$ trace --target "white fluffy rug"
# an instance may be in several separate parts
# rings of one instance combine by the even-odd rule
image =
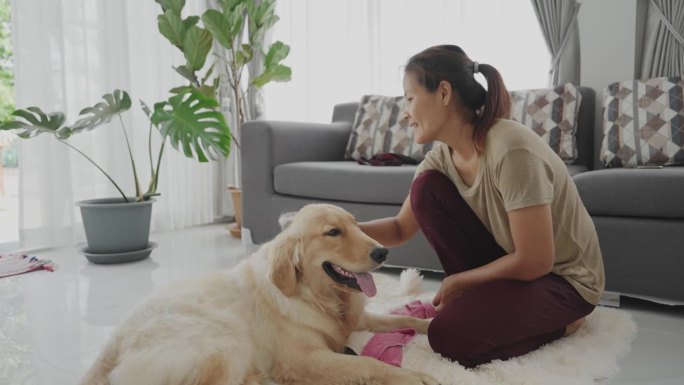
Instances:
[[[636,325],[629,313],[616,309],[598,307],[588,318],[584,327],[571,336],[556,341],[526,355],[505,361],[495,361],[470,370],[449,361],[434,353],[429,346],[426,335],[418,335],[404,348],[403,367],[428,373],[440,381],[442,385],[536,384],[573,385],[605,383],[619,371],[617,361],[628,353],[636,333]],[[382,274],[374,274],[378,291],[377,296],[369,300],[367,309],[373,312],[386,313],[416,299],[428,302],[432,300],[434,293],[424,293],[422,289],[422,278],[416,270],[405,270],[401,275],[399,280],[391,276]],[[359,352],[372,335],[368,332],[353,333],[348,345]]]

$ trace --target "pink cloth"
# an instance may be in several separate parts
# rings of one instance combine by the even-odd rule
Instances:
[[[399,329],[386,333],[377,333],[370,339],[362,351],[361,355],[371,357],[400,368],[403,356],[402,349],[413,339],[416,334],[416,330],[408,328],[409,329]],[[424,319],[429,318],[433,318],[436,314],[434,306],[428,303],[422,303],[418,299],[407,304],[400,308],[391,311],[391,314],[411,316]]]
[[[401,367],[401,363],[403,355],[402,348],[408,344],[412,340],[416,333],[415,329],[399,329],[386,333],[377,333],[371,338],[362,351],[361,355],[374,358],[397,367]]]
[[[428,303],[424,303],[418,300],[415,300],[405,305],[401,308],[396,309],[390,312],[392,313],[390,314],[405,315],[423,319],[435,317],[436,313],[435,308],[432,304]]]

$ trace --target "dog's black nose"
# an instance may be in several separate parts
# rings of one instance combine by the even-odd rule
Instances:
[[[382,263],[386,260],[388,252],[388,249],[381,247],[377,248],[375,248],[371,253],[371,259],[376,262],[378,263]]]

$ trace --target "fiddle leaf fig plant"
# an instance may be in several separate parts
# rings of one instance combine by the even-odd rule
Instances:
[[[172,89],[171,93],[193,90],[199,92],[208,98],[214,99],[226,89],[218,98],[222,100],[227,97],[232,98],[231,121],[231,137],[236,149],[240,149],[239,143],[234,135],[242,124],[250,118],[245,95],[251,87],[259,88],[272,81],[283,82],[290,81],[292,70],[281,63],[289,55],[289,46],[279,41],[274,42],[267,48],[264,43],[267,32],[279,19],[275,12],[276,0],[216,0],[218,7],[206,10],[201,16],[193,15],[183,18],[182,13],[186,0],[155,0],[161,7],[162,13],[158,17],[158,28],[161,34],[168,39],[170,43],[182,51],[186,62],[182,65],[174,68],[182,77],[189,81],[189,85]],[[199,74],[203,69],[212,44],[216,50],[215,59],[201,80]],[[221,74],[210,81],[214,68],[218,69]],[[239,177],[236,173],[234,185],[239,185]],[[256,56],[263,57],[261,61],[255,61]]]

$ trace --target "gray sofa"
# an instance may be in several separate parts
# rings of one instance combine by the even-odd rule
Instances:
[[[241,131],[243,203],[243,241],[252,244],[261,244],[279,232],[278,218],[281,213],[298,210],[303,205],[314,202],[328,202],[344,207],[362,221],[395,215],[406,197],[416,166],[378,167],[363,165],[343,159],[358,103],[335,105],[331,124],[269,121],[253,121],[246,123]],[[582,96],[576,134],[579,157],[567,168],[577,181],[583,199],[596,223],[606,264],[608,290],[684,301],[684,287],[674,275],[683,275],[677,267],[677,257],[674,247],[684,250],[684,203],[682,178],[678,178],[671,191],[662,196],[664,202],[680,202],[677,210],[665,210],[665,203],[654,211],[647,206],[629,204],[630,200],[611,199],[611,186],[615,183],[624,183],[640,191],[630,180],[643,178],[670,179],[669,173],[682,170],[606,170],[587,172],[596,167],[595,144],[600,134],[595,132],[595,90],[580,86]],[[420,232],[413,240],[390,251],[387,266],[413,267],[425,270],[442,271],[437,257]],[[654,254],[649,252],[666,248],[665,258],[656,263]],[[649,266],[657,266],[658,278],[646,274]],[[646,238],[637,236],[647,226],[651,226]],[[627,174],[622,171],[636,171],[638,174]],[[681,199],[674,199],[677,193]]]

